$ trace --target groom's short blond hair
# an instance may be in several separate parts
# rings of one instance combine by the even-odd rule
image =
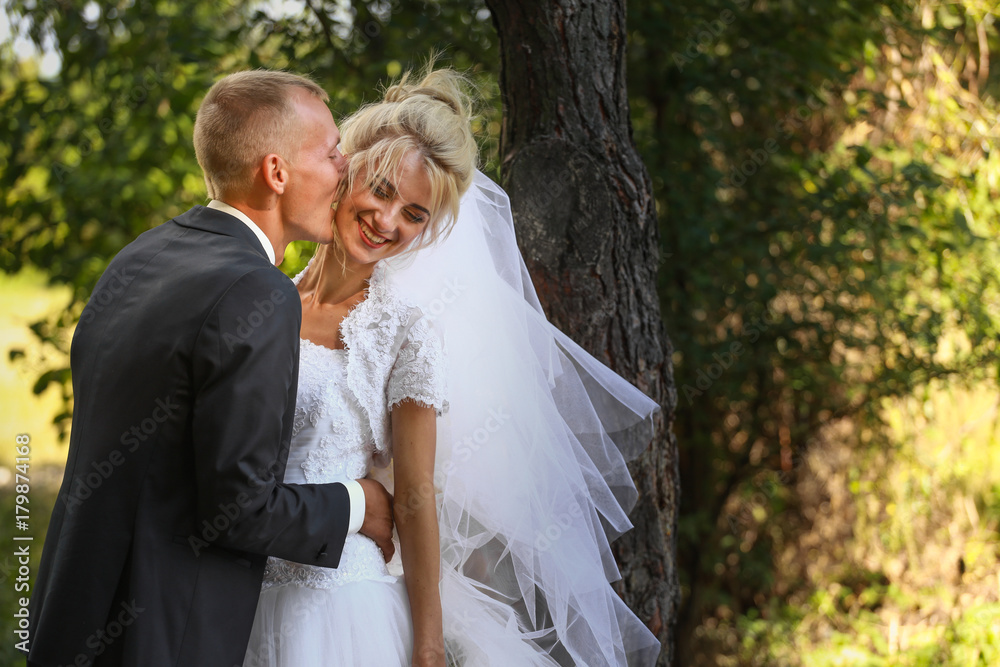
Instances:
[[[228,75],[214,84],[206,95],[198,111],[194,128],[194,145],[197,158],[204,173],[209,197],[221,199],[246,194],[252,185],[255,170],[266,155],[276,153],[292,163],[301,141],[301,128],[292,97],[295,90],[304,90],[325,102],[329,100],[328,94],[313,81],[303,76],[281,71],[249,70]]]

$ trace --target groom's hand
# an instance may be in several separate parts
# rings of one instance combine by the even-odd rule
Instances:
[[[365,513],[364,520],[359,532],[375,541],[382,551],[385,561],[389,563],[394,553],[394,546],[392,540],[393,521],[392,516],[392,497],[382,484],[374,480],[368,479],[361,479],[357,481],[361,484],[365,498]]]

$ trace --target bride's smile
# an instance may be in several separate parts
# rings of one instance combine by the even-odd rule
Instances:
[[[389,239],[383,237],[372,230],[370,226],[363,220],[359,219],[359,228],[363,238],[372,248],[377,248],[389,242]]]

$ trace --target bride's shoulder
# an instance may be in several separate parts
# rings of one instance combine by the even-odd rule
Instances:
[[[412,297],[406,294],[395,281],[390,278],[386,269],[380,262],[376,267],[369,281],[369,289],[368,300],[383,314],[387,314],[398,317],[403,325],[407,328],[422,317],[421,310]]]
[[[415,324],[424,319],[420,308],[401,291],[391,280],[387,280],[384,269],[377,266],[368,283],[368,293],[366,299],[354,309],[342,325],[342,331],[348,338],[376,341],[379,347],[387,346],[388,351],[398,350],[399,346],[409,334]]]

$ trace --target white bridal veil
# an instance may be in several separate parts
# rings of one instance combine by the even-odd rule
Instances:
[[[650,444],[655,403],[585,351],[546,320],[515,241],[510,205],[505,192],[479,172],[462,201],[459,218],[448,239],[412,255],[387,261],[386,279],[423,310],[443,336],[448,360],[448,411],[439,419],[435,482],[442,545],[442,594],[446,643],[452,663],[463,665],[653,665],[661,645],[608,585],[620,577],[608,542],[632,527],[626,515],[637,496],[625,463]]]

